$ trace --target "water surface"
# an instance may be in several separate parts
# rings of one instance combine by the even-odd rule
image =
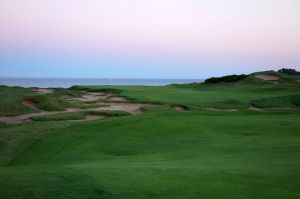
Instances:
[[[134,85],[155,86],[160,86],[172,84],[182,84],[196,82],[201,82],[204,80],[198,79],[136,79],[106,78],[0,78],[0,85],[14,86],[29,87],[39,87],[43,88],[54,87],[61,87],[66,88],[70,87],[74,85]]]

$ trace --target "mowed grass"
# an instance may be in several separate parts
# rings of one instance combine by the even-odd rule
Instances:
[[[160,198],[268,198],[272,199],[293,198],[299,198],[300,174],[299,145],[300,119],[298,110],[289,111],[279,110],[261,113],[246,111],[228,112],[208,111],[200,109],[192,109],[186,112],[178,112],[165,106],[148,110],[143,115],[113,118],[105,121],[83,122],[77,124],[64,122],[30,123],[5,129],[2,133],[2,144],[1,157],[6,157],[1,162],[2,166],[0,170],[0,198]]]

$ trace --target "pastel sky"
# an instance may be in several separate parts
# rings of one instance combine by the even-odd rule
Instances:
[[[284,67],[292,67],[300,70],[300,0],[294,0],[25,0],[0,0],[0,77],[97,77],[134,78],[205,78],[211,76],[236,73],[247,73],[262,70],[278,69]]]

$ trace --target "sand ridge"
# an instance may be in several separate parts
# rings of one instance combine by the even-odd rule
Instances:
[[[84,102],[90,102],[99,100],[103,100],[108,99],[111,95],[101,92],[89,92],[85,94],[80,97],[74,98],[68,98],[70,99],[67,99],[71,101],[76,100]]]
[[[48,88],[32,88],[32,92],[33,91],[39,94],[49,94],[54,92],[54,89]]]
[[[183,112],[188,111],[188,109],[186,107],[182,106],[178,105],[180,106],[176,106],[172,108],[176,110],[176,111]]]
[[[235,112],[239,110],[237,109],[227,109],[213,108],[207,107],[209,108],[205,108],[206,110],[217,111],[222,111],[231,112]]]
[[[276,81],[280,79],[280,77],[276,75],[262,74],[257,74],[259,75],[255,75],[255,77],[266,81]]]

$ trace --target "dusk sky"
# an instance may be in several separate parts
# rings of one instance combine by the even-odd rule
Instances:
[[[0,0],[0,77],[55,77],[142,78],[205,78],[211,76],[236,73],[236,74],[289,67],[300,69],[300,0],[294,0],[25,0]]]

